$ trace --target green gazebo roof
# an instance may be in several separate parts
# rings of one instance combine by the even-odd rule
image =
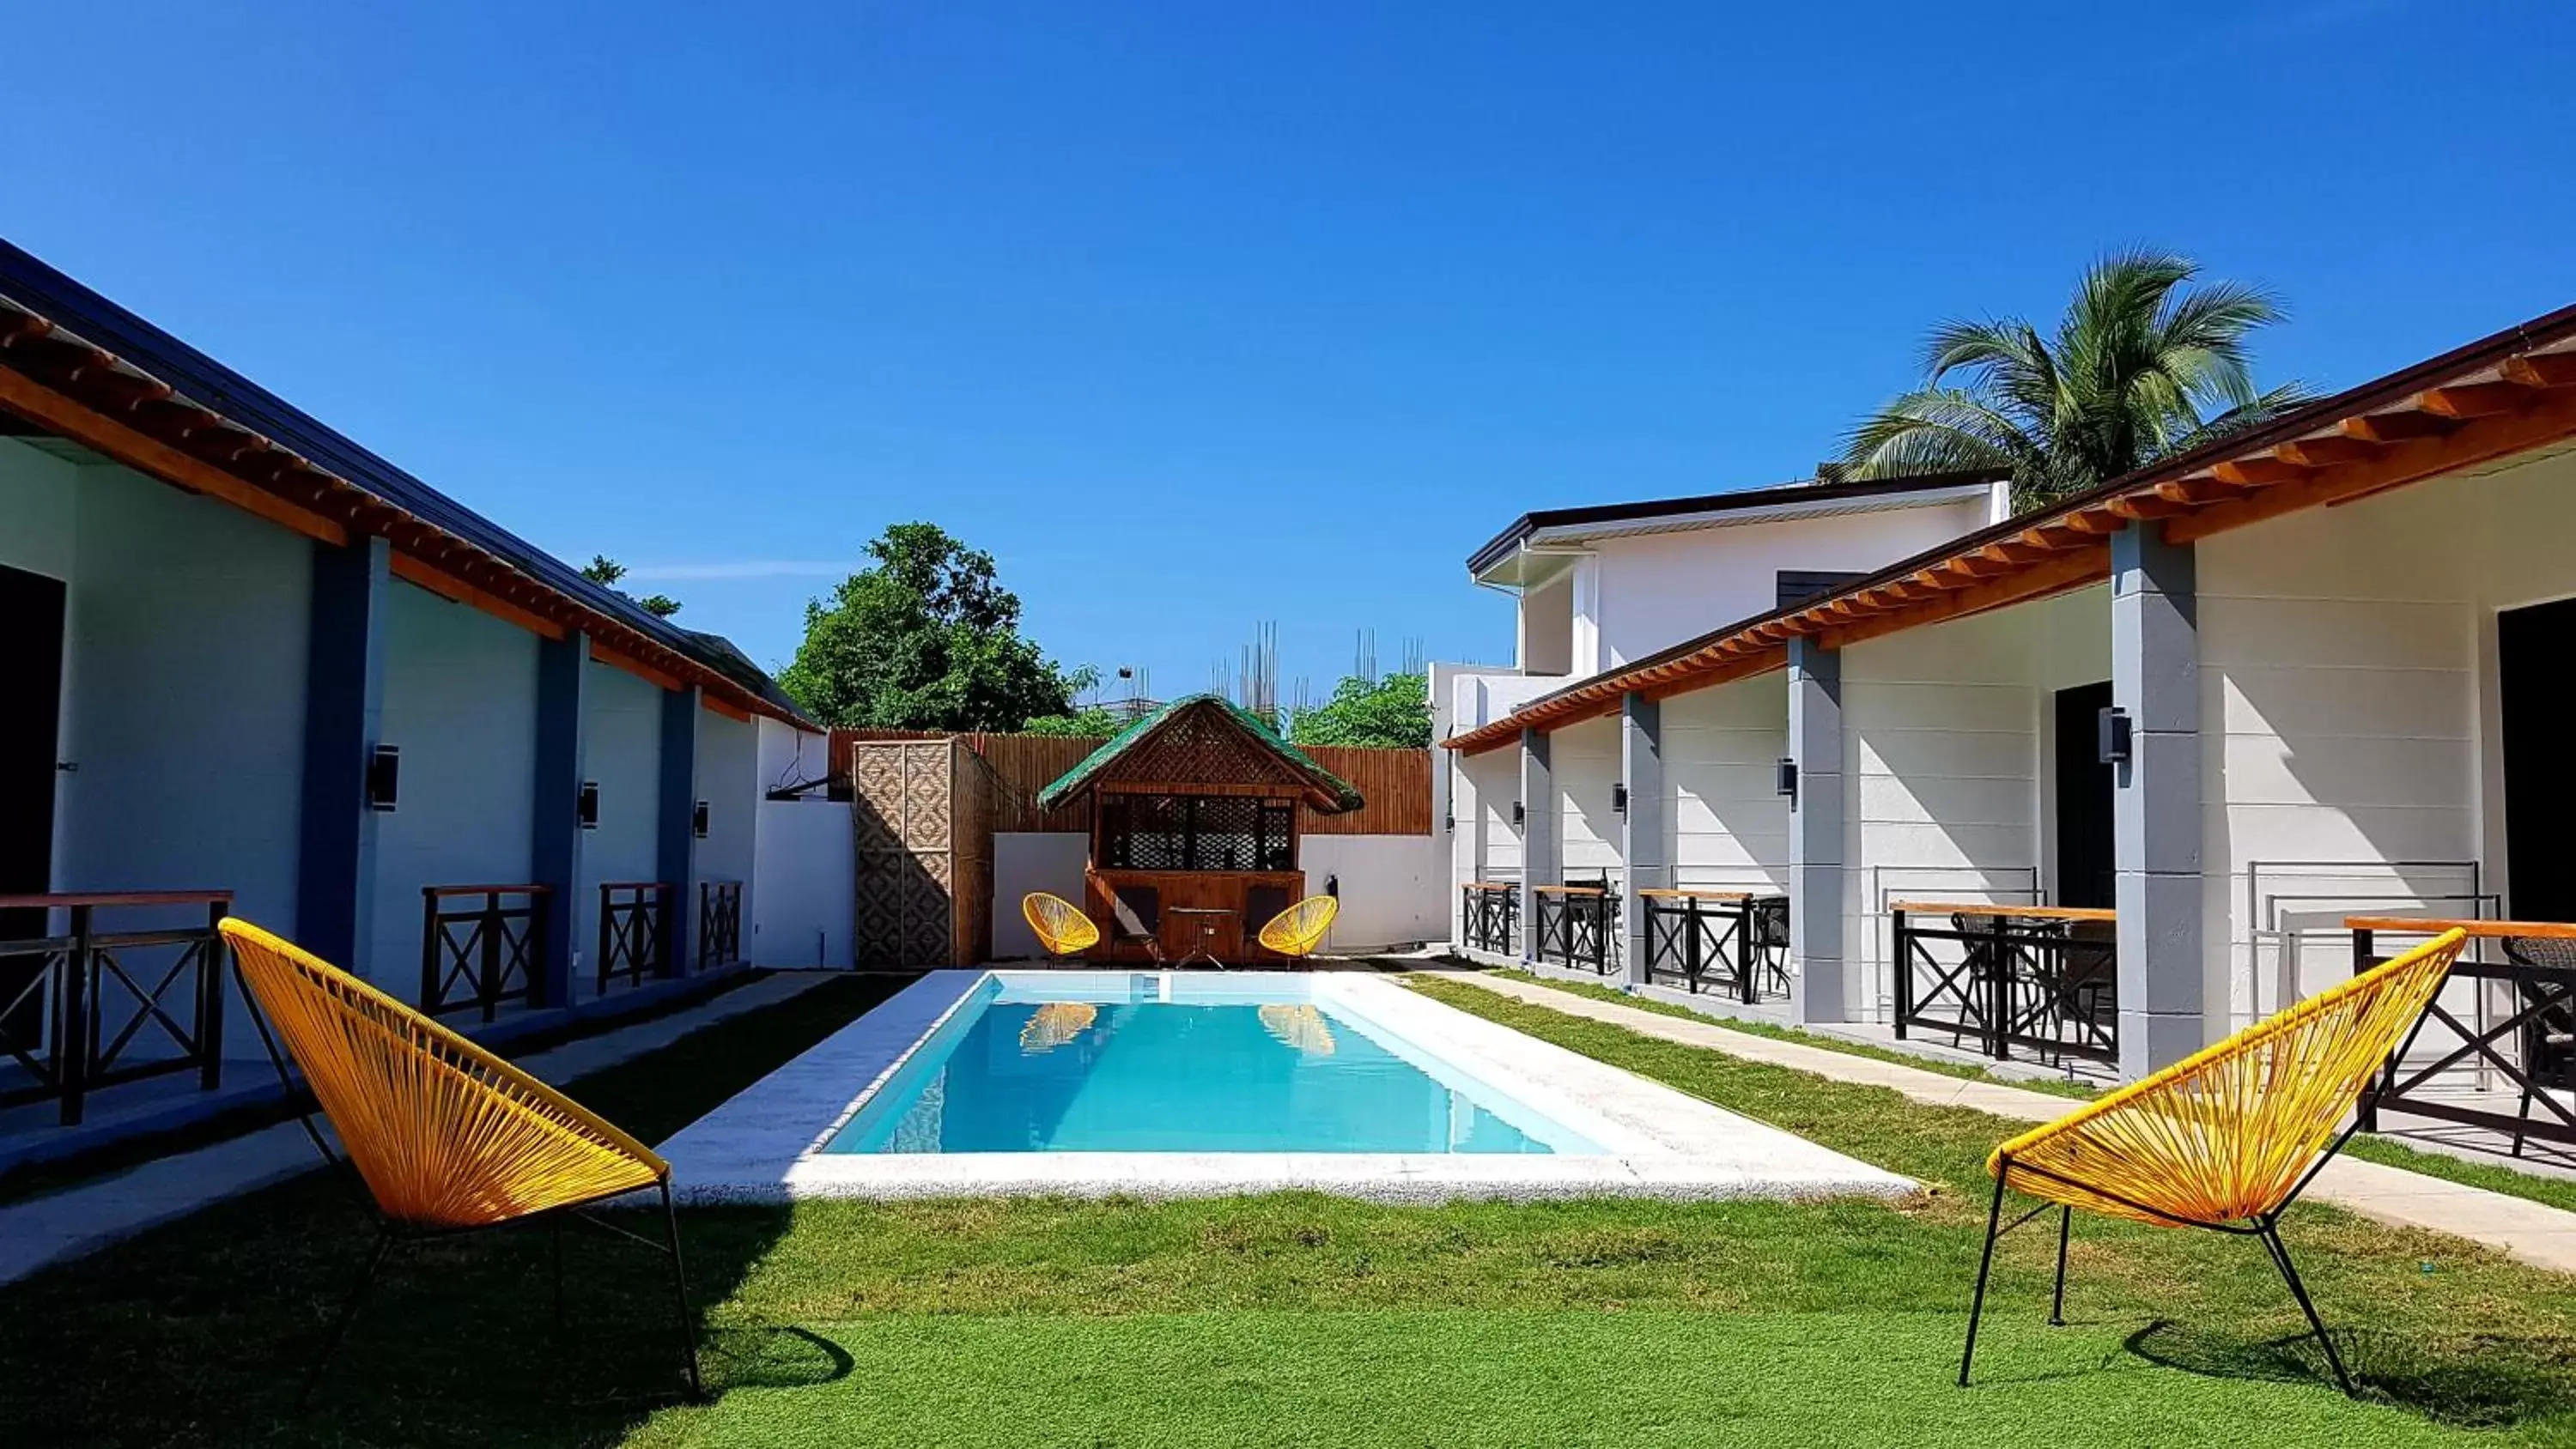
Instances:
[[[1211,692],[1179,698],[1141,717],[1102,744],[1037,796],[1041,808],[1055,809],[1096,783],[1110,766],[1186,714],[1203,709],[1214,713],[1236,725],[1252,744],[1269,753],[1332,805],[1324,813],[1341,813],[1363,807],[1361,792],[1283,738],[1258,716]]]

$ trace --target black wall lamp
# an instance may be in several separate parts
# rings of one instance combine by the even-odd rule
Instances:
[[[583,781],[580,787],[577,798],[577,816],[580,829],[597,829],[599,821],[599,787],[596,781]]]
[[[2097,717],[2098,758],[2100,763],[2110,765],[2128,762],[2132,755],[2132,720],[2125,710],[2117,706],[2107,706],[2101,709]]]
[[[1775,792],[1779,795],[1788,798],[1794,807],[1798,791],[1798,768],[1795,759],[1790,757],[1780,757],[1776,765]]]
[[[694,836],[699,839],[708,838],[710,831],[710,809],[709,802],[701,800],[696,802],[693,809],[692,822]]]
[[[1523,802],[1515,800],[1512,807],[1512,821],[1515,826],[1525,823],[1525,806]]]
[[[1625,782],[1614,782],[1612,793],[1612,804],[1614,812],[1623,815],[1629,810],[1629,791]]]
[[[369,809],[380,812],[392,812],[397,808],[400,762],[399,746],[378,743],[370,752],[365,777],[366,800]]]

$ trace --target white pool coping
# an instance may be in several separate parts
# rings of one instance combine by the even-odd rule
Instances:
[[[1673,1199],[1898,1199],[1918,1191],[1916,1183],[1795,1136],[1454,1008],[1382,978],[1351,973],[1231,973],[1232,982],[1306,983],[1312,1000],[1355,1024],[1364,1023],[1598,1144],[1599,1153],[1479,1154],[1025,1152],[1021,1153],[830,1153],[820,1149],[900,1064],[990,974],[1013,983],[1048,973],[937,970],[690,1125],[658,1149],[673,1164],[675,1191],[683,1201],[779,1203],[814,1198],[902,1199],[957,1196],[1199,1197],[1304,1189],[1384,1202],[1627,1196]]]

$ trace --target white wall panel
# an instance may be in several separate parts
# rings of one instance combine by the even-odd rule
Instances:
[[[657,827],[659,802],[662,689],[615,666],[589,660],[583,695],[584,777],[599,785],[598,826],[584,833],[573,945],[580,958],[575,981],[596,981],[599,887],[603,882],[652,881],[659,878]]]
[[[285,932],[295,929],[312,555],[308,540],[206,497],[189,495],[104,461],[80,467],[61,756],[79,767],[60,780],[55,881],[64,890],[231,888],[237,914]],[[258,1041],[236,1007],[227,1054],[255,1055]]]
[[[422,933],[422,886],[522,883],[531,875],[538,637],[479,611],[395,579],[387,590],[382,740],[402,751],[398,808],[377,817],[377,879],[369,975],[407,1000],[416,993]]]
[[[2216,992],[2236,1025],[2280,1004],[2267,983],[2278,969],[2279,944],[2261,932],[2277,910],[2331,904],[2285,897],[2350,890],[2358,895],[2463,889],[2467,869],[2394,871],[2393,861],[2468,861],[2480,855],[2476,573],[2469,565],[2490,485],[2459,479],[2291,516],[2205,540],[2198,548],[2202,671],[2205,927]]]
[[[820,792],[788,801],[763,801],[757,806],[753,895],[747,906],[745,958],[757,966],[849,968],[854,963],[855,827],[849,803],[829,801]],[[759,778],[762,790],[802,782],[822,773],[825,740],[774,720],[759,720]]]
[[[1300,863],[1306,875],[1306,894],[1324,893],[1329,878],[1338,880],[1341,908],[1325,949],[1342,953],[1438,939],[1447,934],[1451,892],[1437,870],[1439,842],[1436,837],[1409,835],[1309,835],[1301,841]]]

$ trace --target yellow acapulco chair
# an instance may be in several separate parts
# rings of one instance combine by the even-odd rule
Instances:
[[[1070,902],[1046,892],[1033,892],[1024,896],[1022,904],[1023,915],[1047,953],[1051,963],[1061,963],[1078,956],[1100,940],[1100,929],[1081,909]]]
[[[1339,900],[1331,895],[1316,895],[1299,901],[1273,918],[1260,929],[1256,939],[1263,948],[1292,959],[1301,960],[1309,956],[1320,946],[1338,914]]]
[[[379,1229],[378,1240],[302,1386],[307,1400],[342,1342],[379,1270],[396,1245],[546,1217],[558,1233],[567,1215],[669,1255],[686,1379],[693,1398],[702,1390],[667,1162],[637,1140],[506,1061],[342,970],[255,925],[229,917],[219,923],[281,1082],[292,1092],[285,1056],[291,1055],[339,1138]],[[658,1187],[666,1230],[661,1244],[578,1211],[628,1193]],[[302,1124],[327,1163],[339,1161],[306,1112]],[[560,1237],[554,1254],[556,1315],[563,1313]]]
[[[2381,1068],[2404,1049],[2464,946],[2465,932],[2454,930],[2254,1025],[2176,1064],[2000,1145],[1986,1163],[1996,1185],[1958,1381],[1966,1387],[1996,1240],[2057,1205],[2062,1219],[2050,1323],[2062,1324],[2067,1242],[2073,1208],[2157,1226],[2204,1228],[2260,1240],[2304,1313],[2343,1391],[2354,1394],[2353,1384],[2288,1254],[2277,1228],[2282,1215],[2357,1129],[2359,1118],[2337,1130]],[[2042,1201],[2007,1227],[2000,1218],[2007,1187]]]

